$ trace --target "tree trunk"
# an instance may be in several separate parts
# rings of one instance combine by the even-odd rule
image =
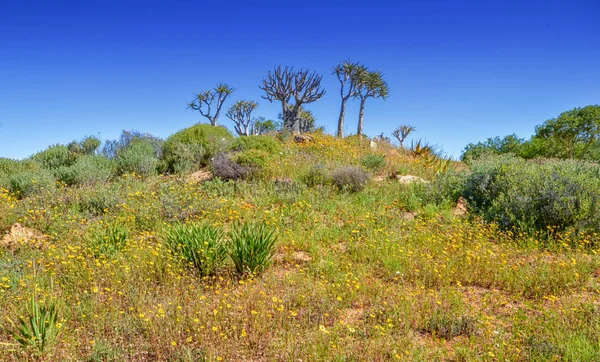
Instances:
[[[366,98],[361,98],[360,108],[358,124],[357,135],[362,136],[363,132],[364,116],[364,110],[365,106]]]
[[[344,136],[344,122],[345,114],[347,99],[342,98],[340,113],[339,117],[338,122],[337,136],[341,138],[345,137]]]
[[[217,119],[218,115],[217,117],[213,117],[209,118],[210,122],[212,126],[216,126],[217,124]]]

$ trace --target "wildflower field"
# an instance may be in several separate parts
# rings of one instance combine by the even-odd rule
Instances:
[[[452,175],[470,171],[466,165],[400,149],[381,141],[374,149],[366,139],[342,139],[316,134],[304,140],[275,139],[277,148],[238,152],[236,165],[255,165],[253,176],[227,181],[217,178],[199,181],[185,173],[165,175],[124,174],[106,181],[76,186],[41,187],[25,197],[7,188],[0,189],[0,231],[9,233],[16,223],[40,234],[19,238],[0,246],[0,360],[101,361],[600,361],[600,259],[596,234],[579,232],[569,227],[536,231],[505,227],[469,205],[467,213],[456,211],[457,194],[452,192]],[[348,188],[326,179],[340,167],[347,184],[359,180]],[[430,183],[400,183],[395,175],[417,175]]]

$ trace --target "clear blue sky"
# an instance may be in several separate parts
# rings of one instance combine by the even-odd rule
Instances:
[[[339,111],[339,85],[330,68],[348,58],[384,72],[392,91],[388,101],[369,99],[365,118],[367,135],[388,134],[401,122],[417,126],[416,136],[438,144],[457,158],[467,143],[516,132],[519,136],[529,136],[536,125],[572,107],[600,103],[600,4],[597,0],[547,1],[377,1],[109,1],[3,1],[0,10],[0,157],[23,158],[53,143],[64,143],[92,134],[104,139],[116,138],[123,129],[135,129],[164,137],[201,119],[199,113],[186,110],[186,102],[198,91],[225,81],[237,89],[229,103],[237,99],[253,99],[261,103],[256,114],[275,119],[280,107],[262,99],[258,84],[275,64],[292,65],[322,73],[327,96],[309,107],[328,132],[334,132]],[[347,133],[356,133],[357,102],[353,102],[347,111]],[[223,115],[220,122],[231,126]]]

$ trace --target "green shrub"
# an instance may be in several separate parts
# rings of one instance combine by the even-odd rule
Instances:
[[[94,155],[102,143],[100,139],[94,136],[89,136],[80,141],[81,142],[74,141],[68,144],[68,149],[71,154],[80,156],[87,155]]]
[[[254,136],[241,136],[234,140],[232,145],[232,149],[239,151],[252,150],[259,150],[265,152],[269,154],[275,154],[281,152],[281,145],[278,140],[271,136],[263,135],[258,135]]]
[[[274,248],[277,238],[275,234],[275,228],[268,226],[264,223],[256,223],[247,222],[235,224],[230,234],[231,241],[228,249],[229,255],[233,261],[237,272],[240,274],[250,273],[255,274],[262,272],[269,265],[274,252]]]
[[[470,336],[476,332],[476,319],[466,316],[455,317],[445,312],[440,312],[436,311],[427,322],[424,328],[424,332],[432,334],[439,338],[442,338],[448,340],[462,335],[466,336]]]
[[[85,155],[81,157],[71,166],[64,166],[57,169],[55,173],[57,180],[63,182],[68,185],[91,185],[99,183],[106,183],[114,171],[114,162],[102,156]]]
[[[229,150],[233,137],[229,131],[225,127],[219,126],[214,126],[206,124],[198,124],[182,130],[170,136],[164,143],[162,157],[165,162],[166,171],[171,172],[175,172],[175,162],[180,159],[181,149],[181,144],[192,146],[192,150],[202,148],[204,152],[201,162],[204,165],[208,164],[208,160],[216,154]]]
[[[372,154],[371,154],[364,156],[361,160],[361,164],[367,169],[372,171],[376,171],[384,167],[386,163],[384,155]]]
[[[58,168],[62,166],[70,166],[75,162],[76,158],[73,154],[69,152],[68,147],[64,145],[54,145],[47,148],[46,150],[39,152],[31,157],[35,161],[39,163],[43,167],[47,169],[53,170]]]
[[[158,160],[155,149],[149,141],[145,140],[137,140],[133,142],[126,148],[118,152],[116,158],[117,171],[119,174],[134,173],[146,177],[155,174],[157,170]]]
[[[39,192],[43,190],[51,190],[56,188],[56,180],[50,171],[46,170],[40,170],[36,172],[24,171],[11,175],[8,179],[8,190],[12,193],[16,194],[19,198],[23,198]]]
[[[187,144],[180,142],[169,143],[169,151],[164,153],[162,159],[162,172],[188,173],[197,170],[205,161],[206,150],[204,148],[201,144]]]
[[[115,222],[102,225],[98,228],[90,230],[87,237],[87,241],[89,246],[96,256],[105,255],[109,255],[122,250],[126,246],[127,240],[129,237],[129,229],[124,225],[118,222]]]
[[[364,170],[360,167],[352,166],[345,166],[337,169],[333,171],[331,176],[333,184],[339,189],[345,191],[356,192],[361,191],[365,187],[368,182],[370,175]]]
[[[165,232],[163,239],[165,244],[172,254],[190,264],[197,269],[201,276],[206,276],[213,275],[218,268],[222,266],[227,255],[222,231],[214,226],[208,225],[183,224],[177,223],[168,228]]]
[[[307,186],[312,187],[319,185],[325,185],[331,183],[331,177],[328,170],[324,164],[318,164],[312,166],[306,174],[302,176],[302,180]]]
[[[466,179],[463,195],[474,210],[482,214],[487,220],[496,222],[505,229],[517,228],[523,231],[538,231],[574,229],[578,232],[600,232],[600,164],[582,161],[541,159],[528,161],[510,156],[495,156],[473,161],[471,174]]]
[[[247,167],[250,171],[249,177],[256,178],[260,176],[264,177],[268,176],[266,172],[268,161],[270,155],[264,151],[256,149],[249,149],[235,154],[234,158],[234,162],[244,167]]]

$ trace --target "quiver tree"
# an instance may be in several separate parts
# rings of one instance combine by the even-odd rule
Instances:
[[[232,120],[235,124],[234,128],[237,134],[241,136],[243,135],[247,136],[251,135],[252,130],[253,126],[253,120],[251,115],[254,110],[258,107],[258,103],[252,101],[240,100],[230,107],[226,114],[227,117]]]
[[[360,72],[365,70],[364,66],[363,66],[358,63],[353,63],[349,61],[345,61],[333,68],[333,72],[337,77],[341,85],[340,93],[341,97],[341,107],[338,121],[337,136],[340,137],[344,137],[344,120],[347,100],[355,94]]]
[[[392,135],[399,141],[401,149],[402,148],[404,148],[404,142],[406,138],[407,138],[409,134],[416,130],[416,128],[412,126],[406,125],[402,125],[397,128],[397,129],[393,131]]]
[[[304,107],[300,107],[298,111],[297,119],[299,131],[302,133],[314,131],[316,127],[316,119],[312,112]],[[278,117],[279,120],[283,121],[283,115],[279,112]]]
[[[262,97],[272,102],[276,100],[281,101],[282,107],[283,129],[297,133],[300,132],[299,112],[303,104],[312,103],[322,98],[326,91],[321,88],[321,83],[322,77],[315,72],[311,72],[307,70],[302,70],[294,71],[293,67],[285,67],[277,66],[273,72],[269,71],[267,77],[263,79],[262,85],[258,87],[263,90],[267,95]],[[293,100],[293,104],[289,103]]]
[[[213,126],[216,126],[223,105],[226,99],[235,89],[224,83],[222,83],[213,89],[203,91],[197,94],[193,100],[188,103],[188,108],[200,112],[201,115],[208,119]],[[212,107],[216,108],[214,114],[212,114]]]
[[[362,136],[364,123],[364,111],[366,100],[369,98],[379,98],[386,99],[389,94],[389,88],[386,81],[385,81],[382,73],[378,71],[367,71],[365,68],[358,76],[358,82],[356,91],[354,96],[360,99],[360,109],[357,133],[357,135]]]

